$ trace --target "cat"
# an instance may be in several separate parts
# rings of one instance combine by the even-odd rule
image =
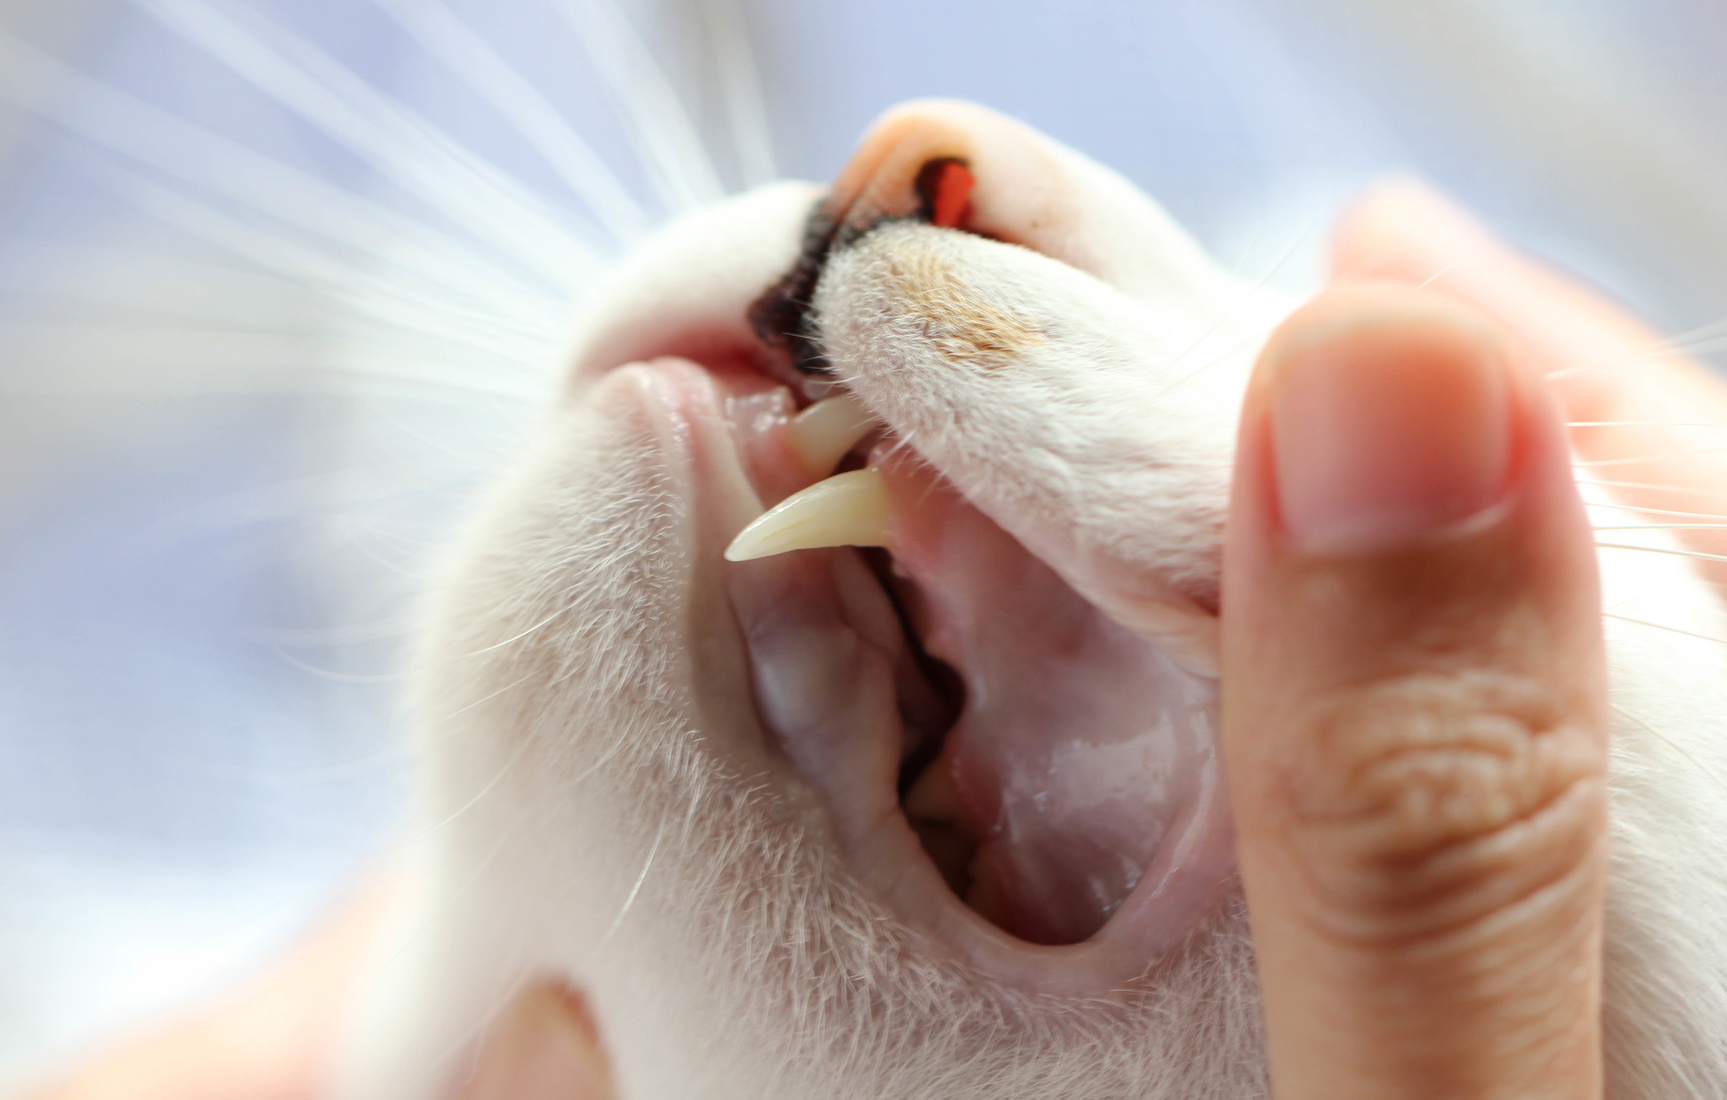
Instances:
[[[347,1050],[341,1095],[359,1100],[430,1100],[459,1082],[493,1021],[528,980],[566,981],[592,1008],[622,1097],[1256,1097],[1267,1089],[1250,940],[1230,861],[1227,812],[1212,744],[1219,549],[1236,409],[1255,353],[1292,304],[1227,275],[1121,176],[1008,119],[968,104],[925,101],[879,121],[831,190],[776,184],[676,222],[629,259],[592,315],[559,403],[449,560],[424,624],[415,688],[422,789],[409,904],[369,970]],[[1727,1096],[1727,874],[1705,838],[1727,835],[1725,705],[1720,602],[1680,554],[1603,550],[1614,728],[1614,827],[1604,989],[1608,1094],[1614,1098]],[[1665,535],[1650,528],[1614,541],[1663,551]],[[1599,513],[1617,515],[1608,486],[1585,487]],[[1150,706],[1159,716],[1151,734],[1120,723]]]

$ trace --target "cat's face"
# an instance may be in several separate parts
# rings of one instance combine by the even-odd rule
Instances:
[[[355,1096],[438,1096],[487,1019],[524,978],[567,979],[590,998],[624,1096],[1247,1097],[1264,1091],[1251,950],[1233,876],[1227,802],[1212,743],[1218,563],[1235,412],[1251,359],[1287,305],[1221,274],[1150,202],[1113,174],[1003,118],[956,104],[905,107],[878,126],[828,195],[790,185],[754,194],[674,228],[622,272],[581,353],[566,399],[452,565],[421,660],[421,715],[428,780],[416,909],[392,952],[352,1080]],[[1623,1096],[1722,1085],[1706,1055],[1723,995],[1720,937],[1673,928],[1720,921],[1722,885],[1671,851],[1680,835],[1723,825],[1719,796],[1647,778],[1684,768],[1632,734],[1621,801],[1609,978],[1611,1074]],[[1658,665],[1716,660],[1662,638],[1615,648],[1641,721],[1698,741],[1700,706],[1662,714]],[[1716,629],[1710,597],[1676,562],[1639,577],[1657,598],[1693,602],[1700,632]],[[726,548],[764,509],[839,470],[843,476],[752,532],[727,561]]]

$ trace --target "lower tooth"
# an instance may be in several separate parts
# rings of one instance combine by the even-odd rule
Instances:
[[[875,469],[863,469],[835,475],[783,500],[740,532],[724,553],[728,561],[745,561],[795,550],[839,546],[888,546],[891,523],[889,494],[884,477]]]

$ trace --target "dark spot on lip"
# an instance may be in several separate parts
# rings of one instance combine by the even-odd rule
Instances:
[[[782,348],[789,354],[793,367],[802,374],[821,376],[831,373],[825,353],[811,331],[808,315],[814,291],[828,256],[835,244],[842,225],[825,200],[814,207],[806,223],[803,243],[797,261],[791,269],[749,306],[747,317],[757,336],[770,348]]]
[[[808,318],[813,296],[829,254],[850,244],[885,222],[907,219],[876,216],[857,225],[847,220],[848,210],[836,210],[827,199],[815,205],[806,223],[802,245],[795,266],[750,305],[746,315],[754,331],[767,347],[785,350],[795,370],[810,377],[831,375],[831,366]],[[938,157],[926,162],[919,170],[915,186],[920,205],[912,220],[951,228],[959,228],[970,211],[970,193],[976,181],[966,162],[955,157]]]

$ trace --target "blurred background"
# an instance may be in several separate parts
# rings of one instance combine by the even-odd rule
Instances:
[[[1708,356],[1727,308],[1727,8],[1707,0],[994,0],[990,3],[680,0],[0,0],[0,1087],[209,995],[291,943],[408,829],[402,669],[411,647],[414,606],[447,539],[547,399],[580,312],[613,257],[678,211],[775,176],[831,177],[871,117],[902,98],[968,97],[1015,115],[1132,177],[1243,276],[1298,291],[1318,285],[1330,225],[1352,192],[1387,173],[1417,173],[1453,193],[1515,241],[1584,276]]]

